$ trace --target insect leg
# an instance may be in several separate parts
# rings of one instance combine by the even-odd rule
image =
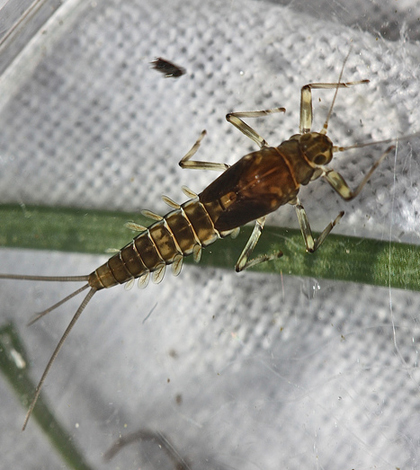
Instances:
[[[302,134],[310,132],[313,120],[312,95],[312,89],[330,89],[347,88],[354,85],[363,84],[369,83],[369,80],[361,80],[357,81],[342,83],[311,83],[306,85],[302,87],[301,92],[300,119],[300,133]],[[326,122],[328,123],[329,115]]]
[[[252,253],[259,239],[263,229],[265,221],[265,216],[256,220],[255,225],[253,231],[244,248],[236,264],[235,268],[237,272],[244,270],[252,266],[254,266],[263,262],[279,258],[284,254],[280,251],[272,255],[263,255],[256,258],[250,260],[249,257]]]
[[[262,117],[271,114],[281,112],[286,112],[286,108],[274,108],[272,109],[256,111],[234,112],[230,113],[226,115],[226,119],[245,135],[258,144],[262,148],[268,146],[268,143],[252,128],[240,118],[257,117]]]
[[[388,147],[378,160],[374,163],[369,171],[355,190],[352,191],[349,187],[347,183],[344,179],[339,173],[334,170],[326,170],[322,176],[342,198],[348,201],[354,198],[358,195],[372,175],[375,170],[382,162],[385,158],[395,147],[393,144],[392,146]]]
[[[198,149],[202,140],[206,134],[206,130],[203,130],[200,136],[189,151],[187,153],[179,162],[179,166],[184,169],[214,170],[217,171],[225,171],[230,166],[224,163],[206,162],[193,161],[189,160],[194,156]]]
[[[342,210],[334,220],[328,224],[320,235],[316,240],[313,237],[312,232],[308,218],[305,210],[298,199],[295,207],[301,231],[305,242],[307,252],[315,252],[319,248],[333,228],[337,224],[344,214]]]

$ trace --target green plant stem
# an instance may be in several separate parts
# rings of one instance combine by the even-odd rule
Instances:
[[[263,253],[272,253],[280,250],[285,254],[280,259],[258,265],[255,269],[262,272],[294,275],[354,282],[413,290],[420,290],[420,276],[418,275],[420,262],[420,246],[330,234],[321,248],[314,255],[305,252],[302,236],[299,230],[267,226],[264,231],[257,246],[256,255]],[[120,248],[129,242],[135,234],[123,226],[125,222],[132,221],[144,225],[150,224],[150,220],[138,214],[27,206],[11,205],[1,205],[0,210],[0,246],[103,254],[110,248]],[[232,269],[250,233],[251,227],[245,227],[236,239],[226,238],[205,249],[201,265]],[[191,261],[190,256],[186,261]]]
[[[29,369],[29,361],[21,340],[17,332],[12,323],[5,323],[0,328],[0,370],[3,375],[11,385],[23,406],[27,409],[32,398],[35,389],[35,385],[30,378]],[[54,447],[69,467],[79,470],[88,470],[91,468],[86,462],[84,458],[77,448],[72,436],[64,430],[50,410],[46,402],[41,394],[33,411],[33,418],[40,426],[46,434]]]

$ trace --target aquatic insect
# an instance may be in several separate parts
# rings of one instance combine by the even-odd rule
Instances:
[[[334,153],[375,144],[392,142],[396,139],[343,147],[335,146],[327,136],[328,125],[339,89],[370,82],[362,80],[345,83],[341,81],[347,57],[343,64],[337,83],[310,83],[301,88],[300,131],[276,147],[270,147],[262,137],[242,119],[265,116],[272,113],[285,112],[284,108],[247,112],[233,112],[226,115],[227,120],[258,145],[260,149],[245,156],[231,166],[221,163],[191,161],[205,135],[205,130],[187,154],[179,162],[181,168],[215,170],[224,172],[198,195],[184,186],[183,190],[189,199],[181,205],[164,195],[163,200],[173,209],[163,217],[150,211],[143,211],[143,214],[153,219],[154,223],[147,227],[129,224],[141,233],[90,275],[61,277],[16,275],[8,274],[0,275],[0,279],[51,281],[75,281],[86,282],[83,286],[54,305],[38,314],[31,323],[57,308],[84,290],[88,291],[57,345],[40,379],[23,424],[24,429],[33,410],[47,375],[64,342],[88,303],[99,290],[130,282],[138,278],[140,286],[145,286],[150,278],[156,283],[162,282],[167,264],[171,265],[173,274],[178,275],[181,270],[184,257],[192,255],[196,263],[200,260],[202,249],[221,238],[238,233],[239,227],[251,221],[255,221],[254,229],[236,264],[236,271],[241,271],[262,262],[281,257],[282,252],[250,258],[262,232],[266,216],[287,203],[294,206],[307,251],[314,252],[320,247],[345,212],[340,212],[334,220],[327,225],[318,238],[314,239],[306,212],[298,197],[299,188],[321,177],[345,200],[350,200],[358,195],[375,170],[394,147],[390,146],[373,165],[355,190],[351,190],[341,175],[327,166],[331,162]],[[319,133],[311,131],[313,117],[312,104],[312,89],[336,89],[325,123]]]
[[[185,74],[186,72],[184,68],[177,65],[163,58],[159,57],[150,63],[154,66],[152,68],[160,72],[165,75],[165,78],[177,78]]]

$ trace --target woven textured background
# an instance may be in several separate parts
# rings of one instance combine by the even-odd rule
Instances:
[[[371,83],[340,91],[328,131],[335,144],[344,145],[406,135],[420,130],[418,16],[415,2],[385,2],[380,7],[369,2],[354,2],[342,9],[330,2],[295,2],[289,6],[260,1],[139,1],[66,2],[2,78],[0,104],[0,201],[133,211],[146,208],[165,213],[161,193],[182,202],[181,184],[199,192],[217,173],[180,170],[177,164],[205,127],[208,133],[196,158],[232,163],[256,146],[223,119],[227,112],[285,106],[288,113],[249,122],[274,146],[298,131],[300,87],[309,82],[336,82],[346,54],[352,49],[343,75],[346,81],[368,78]],[[102,463],[102,455],[119,436],[143,428],[165,433],[193,469],[419,468],[420,462],[420,376],[418,369],[420,294],[350,284],[186,267],[179,278],[168,278],[144,291],[116,289],[95,296],[67,342],[44,388],[58,418],[74,432],[74,440],[95,468],[173,468],[156,446],[141,443],[126,448],[109,464]],[[346,234],[418,242],[420,233],[418,184],[420,173],[416,141],[402,141],[356,200],[346,204],[321,180],[302,190],[301,198],[315,230],[321,230],[341,209],[347,214],[335,231]],[[29,329],[23,328],[27,317],[60,299],[71,286],[0,282],[1,316],[16,321],[33,360],[33,377],[37,380],[78,301],[72,303]],[[0,381],[0,393],[9,406],[0,419],[2,434],[2,468],[11,468],[18,460],[23,468],[63,468],[33,421],[22,436],[20,428],[24,413],[5,382]],[[36,274],[86,274],[104,261],[102,257],[1,250],[1,272],[30,272]],[[384,147],[339,154],[333,164],[354,187]],[[164,78],[149,65],[158,55],[184,66],[188,73],[177,80]],[[314,92],[315,130],[321,129],[334,92]],[[298,226],[293,208],[286,208],[270,217],[271,224]]]

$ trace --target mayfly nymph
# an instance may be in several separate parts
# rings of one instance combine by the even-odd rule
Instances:
[[[267,215],[286,204],[294,205],[307,252],[315,252],[345,212],[340,212],[334,220],[327,225],[318,238],[314,239],[306,212],[298,197],[300,187],[322,177],[345,200],[350,200],[358,195],[375,170],[394,147],[388,147],[367,173],[355,190],[351,190],[342,175],[327,166],[333,158],[334,153],[381,143],[390,143],[397,139],[392,139],[344,147],[335,146],[326,134],[336,98],[339,89],[370,82],[366,80],[341,83],[346,57],[337,83],[313,83],[303,86],[301,90],[300,119],[299,133],[294,135],[276,147],[272,147],[252,128],[244,122],[242,118],[255,118],[274,113],[285,112],[284,108],[247,112],[233,112],[226,115],[227,120],[261,148],[245,156],[231,166],[223,163],[203,162],[190,160],[197,151],[206,132],[202,132],[199,138],[179,163],[182,168],[223,171],[221,175],[198,194],[183,186],[183,191],[189,199],[181,205],[164,195],[163,199],[172,210],[163,217],[147,210],[142,213],[155,220],[148,228],[130,223],[130,227],[140,232],[134,239],[115,254],[106,262],[88,275],[63,277],[2,274],[0,279],[51,281],[78,281],[86,283],[77,290],[49,308],[37,314],[32,323],[63,304],[84,290],[88,291],[57,345],[40,379],[23,424],[24,430],[36,403],[47,375],[65,340],[85,308],[97,291],[137,279],[145,287],[150,277],[155,284],[162,281],[167,266],[171,265],[173,275],[179,275],[185,257],[191,255],[198,263],[203,248],[228,235],[234,236],[244,224],[255,220],[254,229],[236,264],[236,271],[241,271],[262,262],[281,257],[281,252],[250,258],[262,232]],[[336,89],[323,128],[318,133],[311,130],[313,118],[312,103],[312,89]]]

